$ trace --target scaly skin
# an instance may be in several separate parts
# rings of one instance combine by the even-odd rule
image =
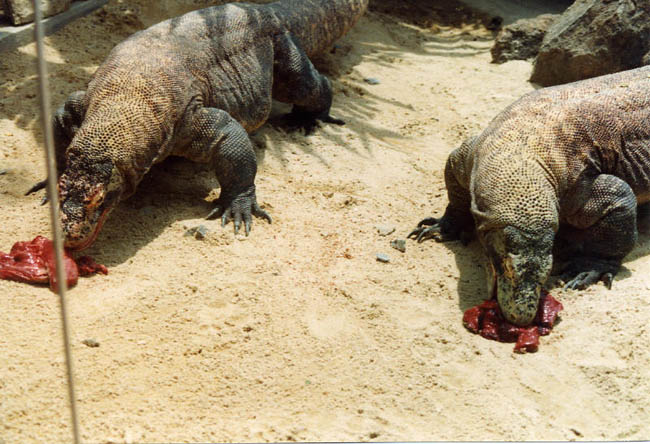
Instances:
[[[262,125],[269,116],[272,98],[294,105],[291,115],[294,121],[308,130],[313,128],[317,120],[340,124],[344,123],[328,115],[333,97],[329,80],[316,71],[308,57],[327,49],[353,25],[366,9],[368,0],[286,0],[264,5],[237,3],[195,11],[160,23],[134,35],[114,48],[92,78],[87,90],[73,93],[55,115],[54,121],[63,227],[67,249],[84,249],[94,241],[104,220],[119,201],[131,195],[150,167],[170,155],[179,155],[198,162],[208,162],[214,167],[221,189],[216,209],[208,217],[221,216],[224,225],[232,217],[236,233],[243,222],[248,235],[252,215],[272,220],[257,204],[254,181],[257,169],[255,155],[247,134]],[[44,187],[44,181],[33,187],[28,193]]]
[[[551,272],[554,254],[567,256],[571,259],[564,269],[567,288],[580,289],[602,280],[609,287],[625,255],[631,251],[637,239],[636,205],[650,202],[650,66],[537,91],[527,94],[500,113],[480,136],[468,140],[449,156],[444,174],[450,202],[443,217],[424,219],[409,236],[421,241],[432,238],[442,241],[467,238],[475,231],[489,258],[489,297],[495,296],[507,321],[520,326],[529,325],[535,316],[542,288]]]

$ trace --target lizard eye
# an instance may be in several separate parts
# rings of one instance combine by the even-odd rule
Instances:
[[[93,209],[100,205],[104,201],[104,196],[103,187],[98,186],[91,194],[84,199],[84,202],[87,207]]]

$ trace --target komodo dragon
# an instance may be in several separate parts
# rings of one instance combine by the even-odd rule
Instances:
[[[409,236],[421,241],[432,238],[442,241],[464,239],[475,230],[489,258],[488,282],[490,297],[495,296],[506,319],[516,325],[529,325],[535,316],[543,285],[551,273],[554,252],[571,258],[562,271],[568,281],[566,287],[578,290],[601,280],[609,287],[625,255],[631,251],[637,239],[637,206],[650,202],[650,66],[528,93],[500,113],[479,136],[467,140],[449,156],[444,170],[449,202],[442,218],[425,218]]]
[[[222,217],[223,226],[232,218],[237,233],[243,218],[246,234],[250,232],[251,214],[272,221],[258,205],[255,191],[256,157],[247,133],[261,126],[269,116],[272,99],[294,105],[289,116],[300,126],[310,130],[318,121],[343,124],[329,115],[332,98],[330,82],[314,68],[309,57],[327,49],[353,25],[366,9],[368,0],[286,0],[264,5],[234,3],[195,11],[160,23],[135,34],[114,48],[94,75],[86,91],[73,92],[54,115],[54,131],[62,212],[61,216],[66,248],[77,250],[86,248],[94,241],[106,217],[119,201],[133,194],[137,185],[153,165],[171,155],[182,156],[197,162],[210,163],[222,188],[215,208],[208,217]],[[46,181],[35,185],[27,194],[44,188]]]

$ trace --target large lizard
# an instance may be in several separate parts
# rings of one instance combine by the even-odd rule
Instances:
[[[468,239],[467,234],[475,231],[489,258],[488,284],[490,296],[496,298],[506,319],[515,325],[529,325],[535,316],[542,288],[551,272],[554,252],[570,259],[563,272],[569,288],[580,289],[602,280],[608,286],[637,240],[637,206],[650,202],[650,66],[528,93],[499,114],[479,136],[466,141],[449,156],[444,170],[449,202],[443,217],[424,219],[410,235],[420,241],[430,238],[439,240]]]
[[[257,168],[255,154],[247,133],[261,126],[269,116],[272,99],[292,104],[291,119],[309,130],[318,121],[343,124],[329,115],[332,98],[331,83],[315,69],[309,57],[327,49],[353,25],[366,9],[368,0],[285,0],[263,5],[235,3],[195,11],[160,23],[135,34],[114,48],[92,78],[86,91],[73,92],[53,116],[61,205],[61,218],[66,247],[75,250],[86,248],[94,241],[106,217],[119,201],[131,195],[151,166],[173,154],[214,166],[221,190],[216,207],[208,217],[222,217],[223,226],[232,218],[236,233],[243,222],[248,235],[253,215],[271,221],[270,216],[257,204],[254,180]],[[42,180],[27,193],[41,189],[47,183]]]

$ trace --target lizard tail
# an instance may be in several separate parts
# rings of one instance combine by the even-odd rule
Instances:
[[[299,39],[303,50],[309,56],[320,53],[330,48],[335,41],[341,37],[352,27],[365,11],[369,0],[286,0],[281,2],[273,3],[271,7],[282,20],[293,35]]]

